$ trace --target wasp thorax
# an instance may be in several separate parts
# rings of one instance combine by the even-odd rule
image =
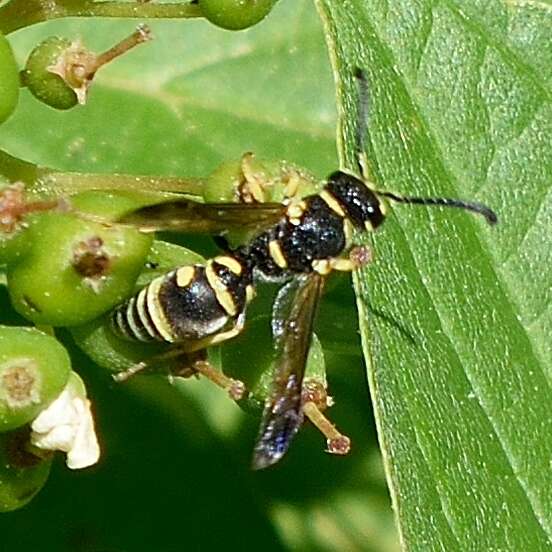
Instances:
[[[339,203],[346,213],[347,216],[355,226],[361,229],[375,229],[383,222],[384,218],[383,208],[376,194],[360,179],[350,174],[340,171],[336,171],[329,176],[326,188]]]

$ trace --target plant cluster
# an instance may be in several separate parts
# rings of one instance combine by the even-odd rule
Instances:
[[[70,356],[55,334],[57,328],[67,328],[78,345],[101,366],[112,372],[128,371],[140,361],[163,350],[162,346],[128,342],[112,333],[109,312],[157,276],[176,267],[204,260],[199,254],[183,247],[161,241],[133,226],[116,223],[127,212],[184,194],[200,202],[236,201],[236,192],[245,179],[244,170],[267,182],[271,200],[278,201],[282,196],[281,176],[289,169],[285,164],[257,161],[250,155],[238,162],[225,163],[202,181],[171,178],[139,178],[122,175],[97,175],[60,172],[33,165],[0,151],[0,269],[14,310],[26,321],[26,325],[0,325],[0,511],[14,510],[26,504],[46,482],[55,450],[67,453],[67,465],[74,470],[94,464],[101,454],[84,383],[71,366]],[[85,104],[97,70],[134,47],[153,38],[146,24],[101,54],[91,53],[79,39],[53,36],[36,45],[22,68],[18,66],[6,34],[49,18],[76,15],[122,17],[202,17],[225,29],[240,30],[261,21],[269,12],[277,0],[199,0],[169,4],[139,1],[127,3],[99,3],[86,0],[56,0],[44,11],[41,0],[27,2],[25,11],[20,0],[12,0],[0,8],[0,125],[17,109],[20,87],[26,87],[37,100],[57,110],[77,109]],[[247,383],[257,390],[247,403],[255,406],[264,399],[267,384],[261,370],[268,370],[268,358]],[[313,189],[313,178],[303,175],[304,190]],[[161,369],[172,370],[171,359],[161,362]],[[238,232],[229,238],[238,242],[246,236]],[[317,369],[324,364],[315,358],[312,363]],[[222,375],[212,374],[212,379],[219,381]]]

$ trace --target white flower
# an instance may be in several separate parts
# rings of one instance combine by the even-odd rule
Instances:
[[[67,466],[71,469],[80,469],[94,464],[99,460],[100,451],[94,428],[94,424],[90,407],[90,402],[86,397],[84,385],[76,373],[72,372],[66,386],[59,396],[44,410],[35,419],[32,423],[31,443],[38,448],[48,450],[60,450],[67,454]]]

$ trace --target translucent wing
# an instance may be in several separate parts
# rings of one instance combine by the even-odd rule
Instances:
[[[323,290],[324,278],[316,273],[312,273],[295,279],[280,290],[275,305],[273,316],[273,331],[276,342],[277,355],[270,397],[266,400],[260,431],[254,451],[253,469],[265,468],[277,462],[286,452],[293,438],[303,422],[302,401],[302,386],[313,330],[313,326],[318,304]]]
[[[140,208],[123,216],[117,222],[138,226],[143,230],[150,231],[163,230],[196,233],[223,233],[227,231],[239,229],[248,230],[264,229],[279,221],[285,213],[286,207],[279,203],[257,203],[253,204],[237,203],[200,203],[185,199],[179,199],[155,205]]]

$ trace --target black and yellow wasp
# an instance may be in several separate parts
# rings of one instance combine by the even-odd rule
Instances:
[[[118,333],[130,339],[167,342],[186,353],[203,350],[207,347],[238,335],[244,327],[247,305],[253,299],[256,282],[263,279],[285,283],[277,296],[272,325],[277,352],[272,391],[266,402],[253,462],[254,468],[264,468],[278,461],[285,453],[304,420],[307,400],[303,388],[305,370],[316,311],[327,278],[334,271],[350,271],[362,264],[362,252],[353,246],[353,231],[374,231],[386,219],[385,199],[402,203],[462,208],[483,215],[491,225],[498,221],[495,213],[484,205],[452,199],[407,197],[373,189],[365,174],[361,160],[366,128],[367,83],[362,70],[355,73],[359,86],[357,138],[359,174],[338,170],[329,175],[320,192],[302,197],[296,193],[296,175],[290,170],[286,186],[286,199],[280,203],[234,203],[204,204],[186,200],[177,200],[138,209],[121,220],[151,230],[199,231],[220,234],[237,227],[251,230],[253,236],[247,242],[201,264],[180,267],[155,279],[113,313],[113,325]],[[257,183],[250,181],[249,198],[262,195]],[[334,452],[340,452],[339,445],[334,443]]]

